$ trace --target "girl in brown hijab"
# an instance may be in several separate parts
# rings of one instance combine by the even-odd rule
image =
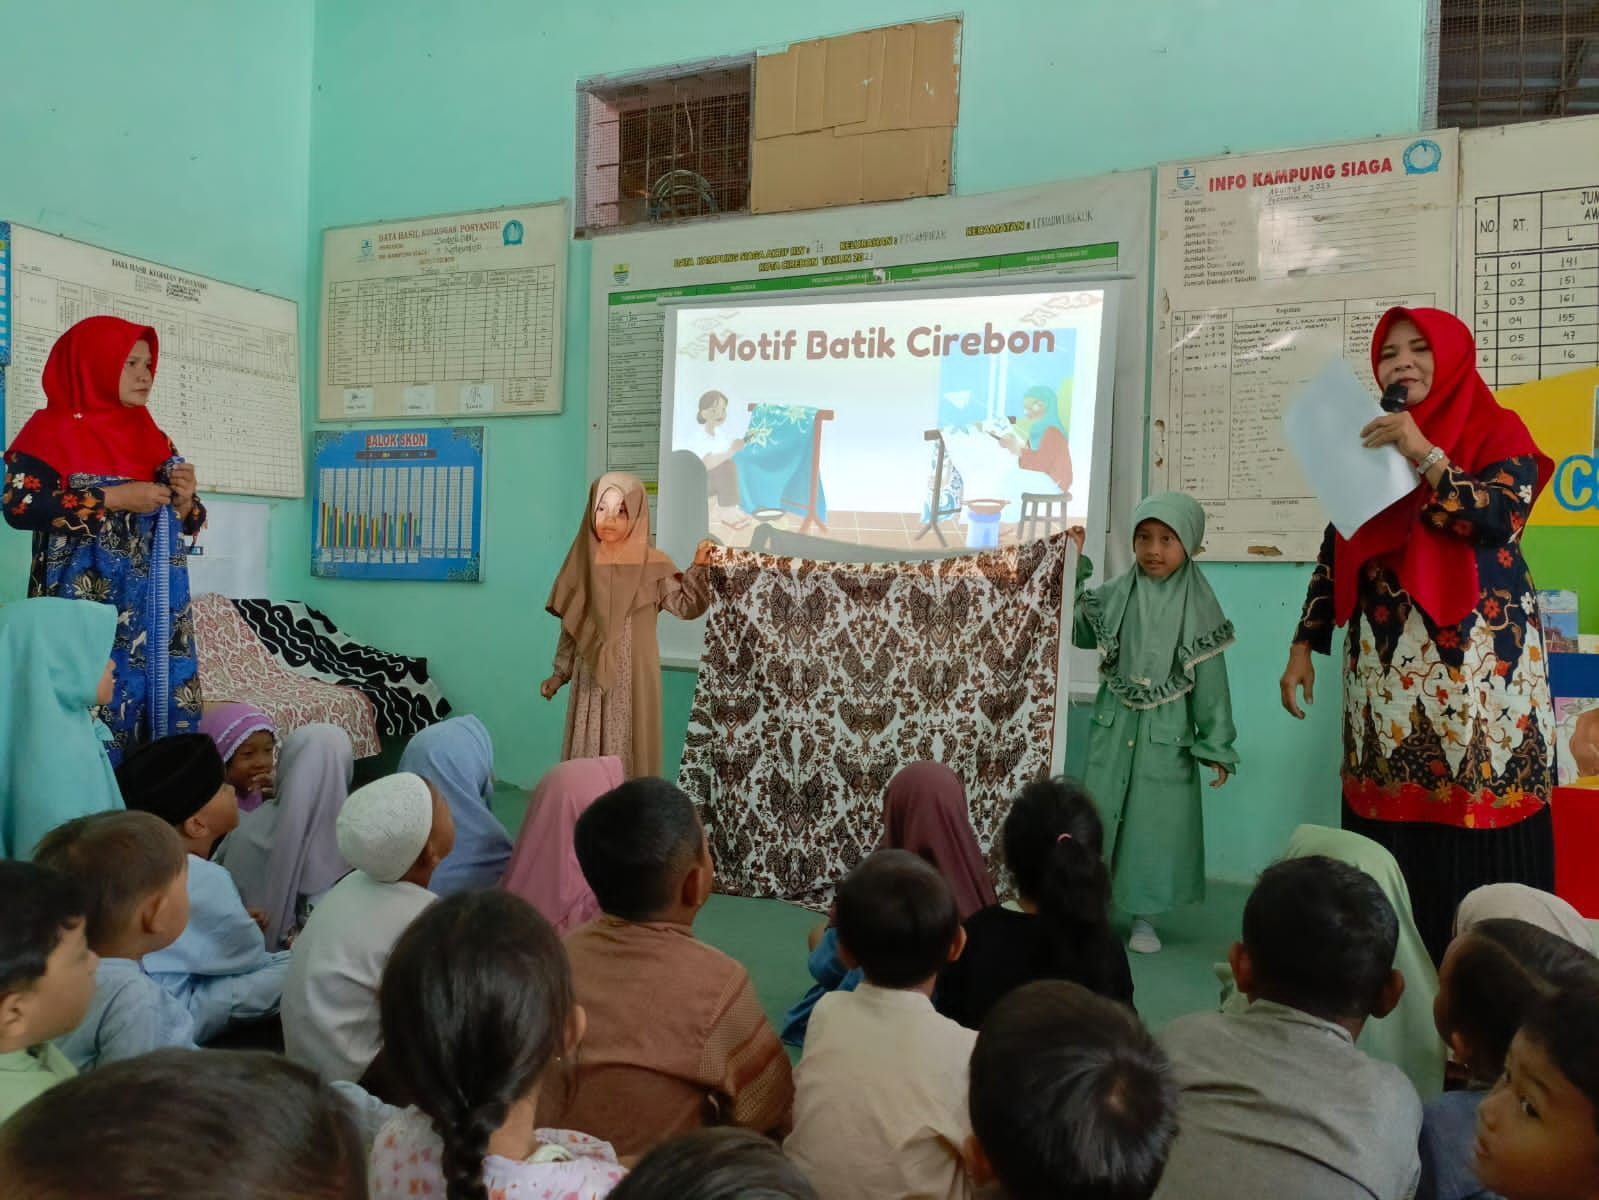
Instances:
[[[546,609],[561,620],[561,633],[550,677],[541,684],[541,695],[550,700],[567,681],[572,683],[562,753],[563,759],[614,756],[621,758],[625,777],[659,776],[662,768],[661,677],[655,618],[660,610],[686,620],[698,618],[709,607],[710,593],[705,574],[711,543],[701,543],[690,571],[680,573],[670,559],[651,544],[648,506],[642,482],[632,475],[610,471],[592,484],[584,518],[551,591]]]

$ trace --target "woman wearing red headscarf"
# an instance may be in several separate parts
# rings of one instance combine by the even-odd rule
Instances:
[[[1553,890],[1551,813],[1553,714],[1534,586],[1519,541],[1534,500],[1553,470],[1519,417],[1499,406],[1475,370],[1475,346],[1466,325],[1440,309],[1393,309],[1385,314],[1373,335],[1372,362],[1379,385],[1406,384],[1408,408],[1373,421],[1363,432],[1365,446],[1393,445],[1416,466],[1419,487],[1344,539],[1328,527],[1281,686],[1282,704],[1296,719],[1313,697],[1312,651],[1330,654],[1334,627],[1349,623],[1344,694],[1343,825],[1389,848],[1405,873],[1418,926],[1435,961],[1443,956],[1458,900],[1481,884],[1510,881]]]
[[[42,374],[47,406],[30,417],[5,455],[4,512],[7,524],[34,533],[29,596],[59,596],[113,605],[120,615],[114,649],[115,695],[104,716],[113,733],[109,750],[113,764],[137,744],[172,734],[197,731],[201,708],[183,535],[198,533],[206,513],[197,497],[194,467],[183,462],[147,410],[160,347],[155,330],[109,316],[93,316],[77,323],[56,341]]]

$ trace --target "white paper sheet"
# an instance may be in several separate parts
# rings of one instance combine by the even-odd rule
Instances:
[[[1455,129],[1369,141],[1164,164],[1158,170],[1153,388],[1151,397],[1150,488],[1186,491],[1207,513],[1206,561],[1314,561],[1326,522],[1325,510],[1281,435],[1287,402],[1334,353],[1341,353],[1376,395],[1369,371],[1370,342],[1379,318],[1390,306],[1437,306],[1454,293],[1453,248],[1459,162]]]
[[[198,540],[198,551],[188,559],[191,592],[195,595],[214,592],[235,599],[267,598],[268,549],[270,505],[219,500],[207,498],[207,523]]]
[[[1319,372],[1292,399],[1283,417],[1284,439],[1331,522],[1346,539],[1368,520],[1417,488],[1419,480],[1410,464],[1392,445],[1367,450],[1362,444],[1359,431],[1384,413],[1381,408],[1341,355]]]

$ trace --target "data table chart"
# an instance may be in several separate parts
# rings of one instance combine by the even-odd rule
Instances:
[[[1599,364],[1599,185],[1594,186],[1477,197],[1474,224],[1475,289],[1473,327],[1478,349],[1478,370],[1491,388],[1497,389]]]

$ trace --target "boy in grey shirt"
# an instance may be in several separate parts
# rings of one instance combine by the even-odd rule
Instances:
[[[1418,1184],[1422,1104],[1401,1069],[1368,1057],[1354,1045],[1366,1019],[1384,1017],[1397,1005],[1405,984],[1393,965],[1399,927],[1392,907],[1374,880],[1356,868],[1318,855],[1279,863],[1264,872],[1243,913],[1243,941],[1232,946],[1230,960],[1239,988],[1250,1001],[1247,1011],[1191,1015],[1171,1023],[1162,1038],[1180,1089],[1178,1133],[1155,1200],[1241,1200],[1310,1196],[1320,1200],[1410,1200]]]

